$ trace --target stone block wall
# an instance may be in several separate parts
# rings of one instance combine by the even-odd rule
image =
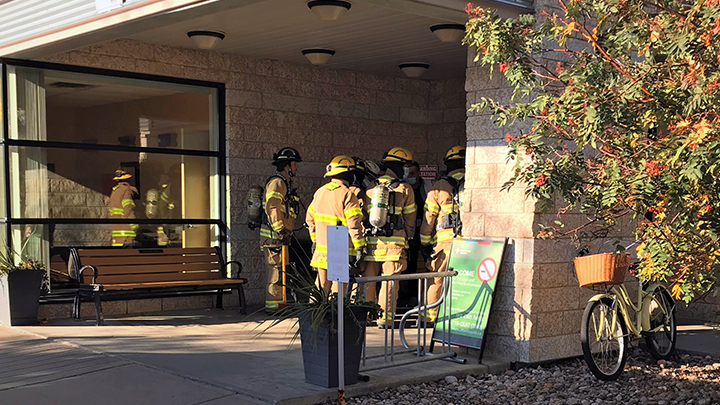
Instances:
[[[226,89],[226,129],[230,216],[228,223],[232,257],[244,263],[243,275],[250,280],[246,293],[250,305],[264,301],[264,274],[258,240],[258,232],[247,229],[244,202],[248,188],[254,184],[262,185],[273,172],[270,160],[273,153],[283,146],[292,146],[299,150],[304,159],[295,182],[304,203],[309,205],[313,192],[322,184],[325,165],[337,154],[347,154],[377,161],[392,146],[402,146],[410,149],[420,163],[442,165],[442,157],[451,146],[465,143],[464,100],[463,80],[430,81],[378,76],[357,72],[336,70],[199,50],[161,46],[128,40],[118,40],[53,56],[45,60],[53,62],[225,83]],[[306,232],[302,231],[299,237],[307,238]]]

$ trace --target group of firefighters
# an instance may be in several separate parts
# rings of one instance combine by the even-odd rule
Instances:
[[[465,147],[455,146],[446,153],[444,160],[446,171],[435,183],[425,199],[422,220],[417,217],[418,210],[414,187],[417,180],[409,175],[417,166],[410,151],[401,147],[394,147],[384,154],[379,166],[371,161],[345,155],[336,156],[327,166],[324,177],[330,180],[315,192],[304,219],[312,241],[312,256],[310,264],[317,272],[317,282],[326,291],[336,290],[337,286],[327,280],[327,226],[343,225],[348,228],[350,265],[361,276],[395,275],[404,272],[408,267],[408,249],[419,240],[419,250],[424,257],[427,269],[436,272],[445,270],[453,238],[461,234],[460,205],[460,193],[463,187],[465,171]],[[294,231],[300,204],[293,185],[293,179],[302,160],[298,150],[286,146],[273,155],[273,164],[278,172],[267,180],[261,193],[262,209],[255,210],[259,213],[261,246],[266,264],[267,285],[265,309],[272,314],[283,306],[284,298],[281,277],[284,265],[282,254],[283,245],[288,245]],[[374,283],[367,283],[365,300],[376,302],[382,307],[384,314],[378,321],[378,327],[383,328],[394,320],[395,303],[388,299],[388,293],[397,301],[398,283],[383,283],[378,294]],[[442,292],[442,278],[434,278],[426,293],[428,303],[437,302]],[[435,322],[436,313],[431,310],[426,321]],[[395,292],[387,292],[390,284]]]

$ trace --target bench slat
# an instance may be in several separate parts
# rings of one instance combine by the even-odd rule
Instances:
[[[199,281],[221,279],[223,275],[218,271],[195,271],[197,272],[176,273],[131,274],[113,275],[99,275],[96,284],[138,283],[149,282],[165,282],[178,281],[195,280]],[[85,273],[84,280],[86,284],[92,283],[92,276]]]
[[[99,257],[128,256],[146,255],[146,256],[182,254],[216,254],[216,248],[154,248],[132,249],[119,249],[76,249],[81,258]]]
[[[220,270],[220,267],[218,263],[187,263],[183,264],[163,264],[141,265],[98,266],[98,275],[120,275],[125,274],[129,275],[138,274],[161,273],[179,273],[185,271],[216,270]],[[85,270],[85,275],[91,275],[93,271],[89,270]]]
[[[219,259],[217,255],[192,255],[188,256],[178,255],[168,255],[166,256],[151,256],[145,257],[141,256],[121,257],[101,257],[85,258],[81,256],[81,263],[84,265],[93,265],[98,267],[103,266],[147,265],[152,264],[172,264],[195,263],[218,263]]]
[[[229,285],[238,285],[245,284],[245,280],[229,279],[221,279],[217,280],[204,280],[186,281],[164,282],[129,283],[115,284],[104,284],[103,287],[107,291],[118,290],[137,289],[142,288],[169,287],[178,287],[198,285],[216,285],[220,286]]]

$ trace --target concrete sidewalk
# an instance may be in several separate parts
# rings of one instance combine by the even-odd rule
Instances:
[[[29,404],[33,403],[172,404],[192,405],[199,404],[313,404],[335,396],[337,391],[305,383],[299,341],[290,343],[295,328],[289,321],[259,335],[265,329],[260,316],[241,316],[234,311],[196,310],[108,319],[105,327],[96,327],[89,321],[64,320],[43,325],[13,329],[0,327],[0,404]],[[475,352],[463,354],[469,361],[464,365],[440,360],[367,372],[371,380],[347,387],[347,396],[366,394],[389,387],[439,379],[449,375],[481,374],[489,372],[500,372],[509,367],[509,363],[486,357],[483,364],[478,364]],[[368,353],[379,353],[383,346],[384,333],[371,327],[368,331]]]
[[[720,358],[720,335],[718,329],[702,324],[690,324],[686,325],[679,325],[678,327],[676,348],[679,352],[697,355],[711,355],[709,356]]]

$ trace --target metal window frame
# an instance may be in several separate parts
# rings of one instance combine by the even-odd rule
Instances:
[[[115,70],[8,58],[0,58],[0,98],[2,102],[0,116],[3,134],[0,143],[4,157],[5,215],[0,217],[0,224],[6,225],[5,236],[6,243],[11,244],[11,231],[13,225],[37,224],[42,225],[71,224],[85,224],[89,225],[134,223],[139,224],[215,225],[219,227],[218,243],[223,255],[226,255],[227,229],[226,184],[227,167],[226,156],[226,112],[225,97],[226,89],[223,83]],[[217,150],[205,150],[130,146],[76,143],[72,142],[34,141],[9,138],[9,99],[7,77],[7,66],[22,67],[127,79],[210,88],[215,90],[216,115],[210,118],[216,120],[217,134]],[[217,219],[113,219],[97,218],[93,219],[83,218],[17,218],[12,215],[11,204],[9,148],[14,146],[21,147],[60,148],[75,150],[92,150],[118,152],[137,152],[172,155],[202,156],[217,159],[218,189],[219,201],[216,201],[219,210]]]

